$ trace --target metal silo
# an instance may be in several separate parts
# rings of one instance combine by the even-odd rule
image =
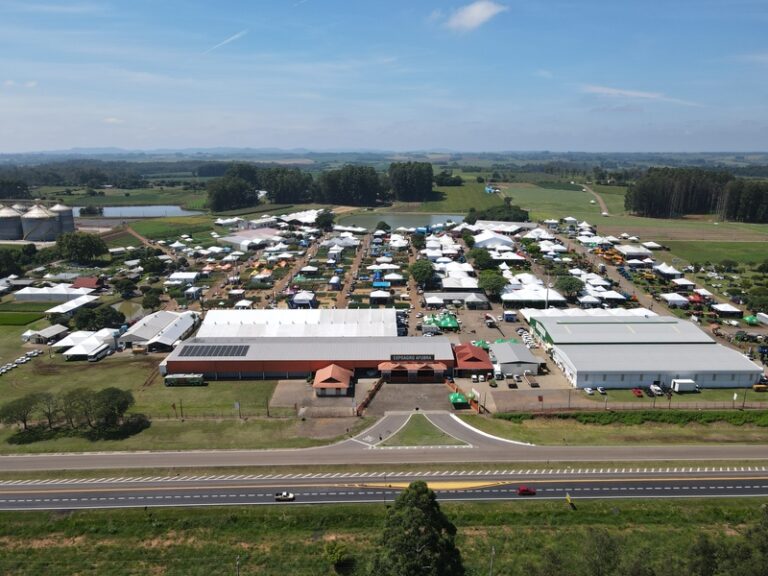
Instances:
[[[22,229],[21,214],[15,210],[9,207],[2,206],[0,209],[0,240],[18,240],[22,239]]]
[[[23,236],[24,240],[40,242],[49,241],[55,241],[59,233],[60,224],[58,214],[50,211],[41,205],[34,205],[24,214],[21,217]]]
[[[27,206],[17,202],[17,203],[12,206],[13,209],[20,213],[20,214],[25,212],[27,210]]]
[[[57,204],[50,209],[52,213],[58,214],[60,226],[60,233],[66,233],[73,232],[75,228],[73,212],[72,208],[62,204]]]

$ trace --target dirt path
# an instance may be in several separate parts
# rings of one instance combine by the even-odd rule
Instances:
[[[598,203],[600,207],[602,213],[609,214],[608,208],[605,202],[601,196],[590,187],[586,185],[582,185],[586,190],[594,196]]]

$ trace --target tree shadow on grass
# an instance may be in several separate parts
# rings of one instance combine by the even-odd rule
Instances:
[[[25,445],[43,441],[65,438],[83,438],[93,442],[104,440],[123,440],[140,433],[151,426],[151,421],[143,414],[132,414],[124,419],[123,423],[116,427],[110,428],[92,428],[87,429],[55,428],[51,429],[44,425],[31,426],[26,430],[20,430],[7,439],[7,443],[17,445]]]

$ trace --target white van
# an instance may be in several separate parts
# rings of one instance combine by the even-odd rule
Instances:
[[[472,373],[471,378],[472,383],[477,383],[478,381],[478,376],[477,374],[473,374]]]

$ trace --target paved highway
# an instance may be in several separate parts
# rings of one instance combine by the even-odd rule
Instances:
[[[637,469],[532,470],[517,472],[452,472],[345,474],[334,473],[258,476],[138,478],[127,479],[8,481],[0,483],[0,510],[96,509],[101,508],[235,505],[279,505],[273,500],[276,492],[289,491],[295,494],[296,502],[288,504],[380,503],[391,502],[412,480],[423,479],[437,492],[439,500],[470,501],[530,499],[564,499],[568,494],[575,500],[587,498],[673,498],[696,497],[768,497],[768,469],[764,467],[744,467],[728,469],[692,468],[684,469]],[[536,496],[518,496],[517,489],[519,485],[534,486],[538,492]]]
[[[0,470],[11,472],[30,471],[103,469],[224,467],[334,465],[360,465],[489,462],[589,462],[694,461],[768,461],[768,449],[763,445],[669,445],[657,446],[643,445],[621,446],[534,446],[490,436],[469,426],[448,412],[423,412],[438,428],[464,442],[462,446],[408,447],[384,447],[379,444],[406,422],[408,414],[398,413],[390,414],[359,435],[332,445],[305,449],[164,451],[19,455],[0,456]]]

